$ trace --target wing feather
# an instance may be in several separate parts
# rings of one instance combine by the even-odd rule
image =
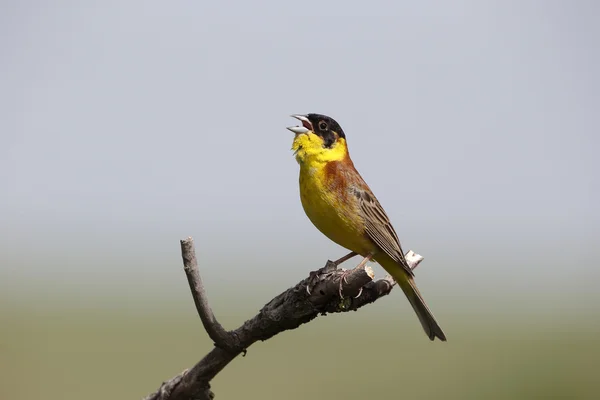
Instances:
[[[354,193],[359,201],[360,208],[363,214],[366,232],[370,239],[374,241],[378,247],[399,264],[403,267],[410,276],[414,276],[413,272],[407,263],[397,235],[386,213],[374,195],[368,189],[360,188],[355,188]]]

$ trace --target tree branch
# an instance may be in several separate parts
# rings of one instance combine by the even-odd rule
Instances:
[[[214,342],[215,346],[234,351],[235,345],[234,337],[226,331],[216,319],[209,305],[207,296],[199,272],[195,250],[192,237],[180,241],[184,268],[197,311],[205,329],[210,337]]]
[[[307,278],[275,297],[262,308],[258,314],[233,331],[226,331],[217,321],[209,305],[199,272],[192,237],[181,241],[182,256],[184,261],[184,268],[198,313],[207,332],[216,345],[202,360],[191,368],[163,383],[158,391],[146,397],[145,400],[170,400],[211,399],[215,396],[210,389],[210,381],[231,361],[256,341],[264,341],[283,331],[293,329],[316,318],[320,314],[346,312],[365,306],[390,293],[396,282],[389,276],[373,282],[374,274],[370,267],[355,268],[345,275],[342,291],[349,297],[339,298],[339,287],[344,270],[338,269],[332,261],[328,261],[324,267],[316,271],[312,271]],[[407,262],[412,269],[416,268],[424,258],[410,250],[406,255]]]

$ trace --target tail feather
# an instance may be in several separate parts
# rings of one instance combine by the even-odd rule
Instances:
[[[423,298],[415,284],[413,277],[408,277],[403,280],[401,279],[397,282],[402,289],[413,308],[419,319],[419,320],[430,340],[434,340],[436,337],[442,341],[446,341],[446,337],[443,331],[437,322],[433,314],[426,304]]]
[[[413,277],[409,276],[400,266],[396,265],[388,267],[387,265],[383,265],[386,270],[390,273],[402,289],[418,317],[429,339],[433,341],[436,337],[442,341],[446,341],[446,337],[443,331],[437,322],[433,314],[426,304],[414,281]]]

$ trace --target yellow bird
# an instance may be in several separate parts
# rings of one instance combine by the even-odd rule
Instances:
[[[379,263],[395,280],[402,289],[417,315],[428,337],[433,341],[436,337],[445,342],[446,336],[432,314],[415,284],[413,272],[406,262],[398,237],[385,212],[369,187],[355,168],[349,154],[345,135],[339,124],[332,118],[319,114],[291,115],[300,121],[302,125],[287,128],[295,134],[292,149],[300,166],[300,175],[299,180],[301,201],[306,214],[315,226],[325,235],[333,241],[352,252],[336,262],[338,264],[358,254],[365,258],[358,264],[362,266],[372,259]]]

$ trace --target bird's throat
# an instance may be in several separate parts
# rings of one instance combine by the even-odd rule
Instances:
[[[322,138],[314,134],[310,133],[297,135],[294,140],[292,148],[294,152],[296,159],[300,164],[310,168],[319,167],[329,162],[338,161],[342,161],[348,157],[348,151],[345,139],[340,137],[331,147],[325,147]]]

